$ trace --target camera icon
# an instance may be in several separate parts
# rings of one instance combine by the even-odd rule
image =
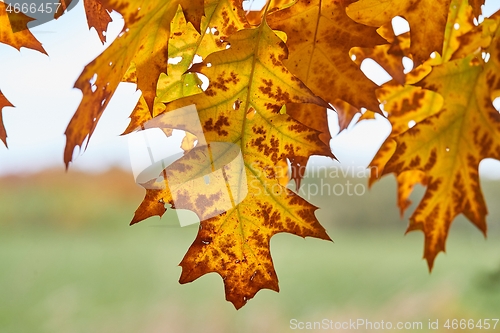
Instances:
[[[177,210],[183,209],[193,211],[199,219],[194,219],[187,214],[177,213],[181,227],[202,221],[227,212],[236,207],[248,194],[248,186],[244,161],[240,147],[234,143],[226,142],[206,142],[202,127],[195,104],[167,112],[147,122],[134,132],[129,135],[129,150],[132,169],[135,181],[144,188],[165,191],[166,197],[170,198],[172,202],[165,202]],[[172,145],[173,138],[166,137],[165,130],[173,128],[180,129],[195,136],[197,143],[192,149],[184,151]]]

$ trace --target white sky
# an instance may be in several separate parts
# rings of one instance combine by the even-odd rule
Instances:
[[[16,108],[9,107],[3,108],[3,120],[8,133],[9,150],[0,143],[0,175],[15,173],[31,173],[47,168],[63,168],[63,154],[65,142],[64,132],[69,121],[79,105],[82,95],[78,89],[73,89],[74,83],[85,66],[104,50],[94,29],[89,32],[81,0],[76,7],[56,21],[52,21],[32,29],[35,36],[41,41],[49,56],[24,48],[20,52],[9,46],[0,43],[0,89]],[[109,104],[100,121],[91,139],[86,152],[76,158],[75,162],[70,165],[70,169],[81,169],[89,171],[99,171],[115,166],[130,169],[130,159],[128,149],[128,138],[119,136],[128,125],[128,117],[140,95],[134,84],[122,84]],[[386,119],[379,119],[375,121],[365,121],[343,132],[332,140],[331,145],[333,152],[344,166],[367,165],[391,129]],[[500,178],[500,162],[489,160],[481,164],[480,173],[493,178]],[[108,40],[112,41],[120,31],[124,23],[118,14],[112,13],[113,21],[108,30]],[[485,14],[491,13],[500,8],[500,0],[487,0]],[[329,117],[332,134],[336,134],[338,129],[336,114],[331,110]],[[370,68],[370,75],[375,82],[384,81],[383,73],[378,73],[375,68]],[[312,163],[335,164],[325,158],[316,158]]]

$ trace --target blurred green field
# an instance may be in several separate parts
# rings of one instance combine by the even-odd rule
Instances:
[[[362,318],[374,321],[410,322],[422,321],[425,327],[430,320],[500,318],[500,181],[482,182],[490,212],[488,220],[490,229],[487,241],[471,224],[460,218],[454,222],[447,245],[447,254],[438,255],[433,273],[429,274],[423,259],[423,235],[419,233],[404,234],[407,221],[399,219],[393,178],[385,179],[361,196],[313,196],[310,201],[321,207],[317,215],[335,243],[285,234],[276,235],[270,244],[280,283],[280,293],[264,290],[239,311],[225,301],[222,280],[218,275],[209,274],[190,284],[179,286],[180,267],[177,266],[196,234],[197,226],[181,228],[171,214],[162,219],[153,218],[132,227],[128,223],[143,196],[143,189],[135,185],[131,175],[115,170],[106,174],[94,175],[56,171],[25,177],[0,178],[0,332],[58,333],[89,332],[125,333],[130,332],[292,332],[289,320],[319,321],[325,318],[335,321],[347,321]],[[318,182],[317,178],[304,179],[304,186]],[[354,183],[366,184],[366,179],[349,179]],[[414,200],[423,194],[422,189],[417,189]],[[329,179],[333,184],[347,179]],[[361,329],[355,332],[374,332]]]

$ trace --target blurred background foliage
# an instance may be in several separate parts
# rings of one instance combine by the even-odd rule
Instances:
[[[340,321],[361,318],[376,321],[424,321],[433,320],[498,318],[500,306],[500,180],[483,180],[482,185],[490,212],[488,241],[462,216],[453,223],[447,246],[447,254],[439,254],[433,273],[429,274],[423,259],[423,234],[414,232],[404,236],[408,217],[415,207],[411,206],[404,219],[400,219],[396,203],[396,188],[393,176],[385,178],[362,196],[316,195],[309,200],[320,208],[316,214],[335,243],[279,233],[271,242],[271,250],[280,282],[281,293],[263,290],[238,312],[225,300],[221,278],[214,274],[207,275],[190,284],[179,286],[180,268],[178,264],[196,235],[197,225],[181,228],[172,211],[161,219],[153,218],[132,227],[128,224],[145,191],[135,184],[130,174],[117,169],[105,173],[93,174],[56,170],[25,176],[4,176],[0,181],[0,332],[46,332],[50,333],[93,332],[206,332],[289,332],[292,317],[300,321],[319,321],[324,318]],[[323,184],[350,183],[366,185],[367,179],[323,178]],[[305,177],[303,185],[320,184],[321,178]],[[425,190],[418,187],[412,197],[415,203]]]

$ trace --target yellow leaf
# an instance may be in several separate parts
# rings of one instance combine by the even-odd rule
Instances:
[[[130,122],[128,126],[122,134],[123,135],[131,133],[140,129],[143,124],[152,119],[151,113],[145,101],[143,96],[141,96],[136,106],[133,111],[129,117],[130,118]]]
[[[376,119],[375,114],[377,113],[367,110],[366,112],[361,115],[357,122],[358,123],[365,120],[372,120]]]
[[[232,35],[228,40],[232,48],[209,55],[203,63],[193,66],[192,70],[206,75],[210,81],[208,89],[200,94],[180,99],[167,104],[165,112],[151,121],[159,127],[189,130],[189,116],[169,116],[173,111],[195,104],[203,132],[190,132],[199,139],[198,145],[183,157],[165,169],[163,183],[154,179],[146,186],[146,197],[136,212],[132,224],[154,215],[162,215],[165,210],[164,202],[176,208],[188,208],[197,213],[202,222],[196,239],[180,264],[182,268],[181,283],[190,282],[209,272],[217,272],[224,280],[227,300],[232,302],[236,308],[240,308],[262,288],[278,291],[278,282],[271,258],[269,246],[270,239],[275,233],[288,232],[304,237],[309,236],[330,239],[314,215],[316,208],[285,187],[283,165],[287,158],[291,161],[306,159],[313,154],[333,157],[328,146],[319,139],[319,133],[280,111],[284,105],[290,103],[313,103],[326,107],[326,103],[316,96],[283,66],[282,61],[286,59],[287,53],[285,45],[264,22],[258,28],[242,30]],[[240,151],[244,165],[241,171],[223,167],[223,176],[216,176],[214,181],[219,187],[237,189],[232,191],[231,200],[235,204],[224,212],[215,211],[220,205],[221,192],[210,189],[193,187],[188,195],[184,195],[180,207],[177,200],[173,200],[174,193],[185,190],[168,185],[182,183],[181,179],[193,179],[218,169],[216,165],[228,165],[226,152],[235,147]],[[217,148],[222,143],[230,145],[228,149]],[[201,163],[210,155],[210,163]]]
[[[384,168],[384,174],[391,173],[399,175],[408,170],[424,171],[428,186],[424,197],[411,217],[408,231],[421,230],[425,233],[425,248],[424,255],[431,270],[437,253],[445,250],[445,243],[450,225],[455,217],[462,213],[477,227],[486,234],[486,218],[487,211],[480,187],[478,173],[479,162],[486,158],[500,159],[500,113],[492,106],[492,93],[500,88],[500,48],[499,29],[491,45],[487,50],[492,56],[486,64],[472,55],[462,59],[451,61],[435,67],[429,76],[418,84],[423,88],[437,92],[443,97],[444,103],[440,112],[428,117],[409,130],[394,138],[398,147]]]
[[[327,114],[324,110],[324,108],[314,104],[308,104],[304,107],[300,104],[291,103],[291,104],[286,105],[286,113],[296,120],[300,122],[308,127],[316,130],[320,132],[320,137],[321,141],[328,145],[330,144],[331,136],[328,124],[328,119]],[[309,116],[312,114],[316,115],[313,117]],[[306,112],[302,112],[305,108]]]

